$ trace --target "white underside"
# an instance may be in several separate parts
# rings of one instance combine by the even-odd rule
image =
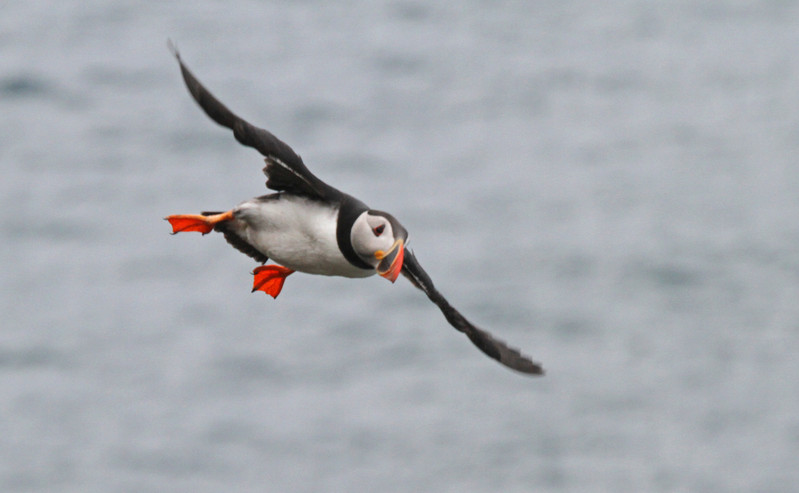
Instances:
[[[279,198],[264,200],[253,199],[243,202],[234,208],[234,228],[239,235],[277,264],[305,273],[355,278],[368,277],[375,274],[375,270],[355,267],[343,256],[338,247],[336,233],[338,210],[304,198],[287,194],[280,194]]]

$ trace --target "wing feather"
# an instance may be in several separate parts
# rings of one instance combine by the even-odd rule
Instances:
[[[176,47],[170,43],[170,49],[177,60],[186,86],[193,98],[203,110],[214,122],[233,131],[234,136],[240,144],[257,149],[265,158],[266,164],[263,170],[268,179],[266,185],[270,189],[278,191],[286,191],[317,199],[328,200],[339,196],[340,192],[313,175],[304,164],[300,156],[289,146],[267,130],[254,126],[234,113],[216,98],[194,75],[184,63]]]
[[[428,274],[424,271],[411,251],[406,249],[402,271],[403,275],[414,285],[425,293],[431,301],[437,305],[449,323],[457,330],[464,333],[472,342],[476,346],[487,355],[508,367],[522,373],[534,375],[543,375],[544,371],[541,365],[533,361],[517,349],[508,346],[505,342],[498,339],[488,332],[478,328],[470,322],[446,300],[436,288]]]

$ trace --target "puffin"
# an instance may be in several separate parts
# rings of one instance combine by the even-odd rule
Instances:
[[[262,265],[254,269],[252,292],[261,291],[275,298],[279,295],[287,278],[295,272],[351,278],[366,278],[376,274],[394,283],[401,274],[425,294],[440,310],[450,325],[467,336],[482,352],[508,368],[527,375],[544,375],[542,365],[469,321],[444,298],[408,246],[408,231],[392,214],[366,206],[364,202],[327,184],[313,174],[294,150],[267,130],[254,126],[238,116],[216,98],[189,70],[174,44],[168,46],[177,61],[186,87],[194,100],[211,120],[231,130],[238,143],[256,149],[265,159],[266,187],[275,192],[246,200],[226,211],[220,211],[170,215],[165,218],[171,225],[172,233],[198,232],[204,235],[213,231],[221,233],[229,244]]]

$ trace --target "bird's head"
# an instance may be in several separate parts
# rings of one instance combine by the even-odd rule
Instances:
[[[404,258],[405,244],[408,237],[408,232],[393,216],[385,212],[374,210],[369,210],[362,213],[354,222],[351,231],[351,243],[358,256],[368,264],[373,266],[379,275],[393,282],[395,281],[402,269]]]

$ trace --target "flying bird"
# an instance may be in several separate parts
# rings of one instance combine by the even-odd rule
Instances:
[[[485,354],[512,369],[525,374],[543,375],[543,368],[527,356],[471,323],[444,298],[407,246],[408,232],[392,214],[370,208],[361,201],[327,184],[310,172],[299,155],[270,132],[252,125],[235,114],[206,89],[186,66],[176,48],[170,42],[170,48],[179,64],[183,79],[194,100],[214,122],[233,131],[236,141],[260,152],[265,158],[266,187],[276,192],[244,201],[227,211],[171,215],[165,218],[171,225],[173,234],[192,231],[204,234],[214,231],[222,233],[230,245],[262,264],[254,270],[253,291],[262,291],[276,298],[282,290],[286,278],[295,272],[362,279],[377,274],[393,282],[402,274],[436,304],[450,324],[465,335]],[[265,265],[270,258],[275,264]]]

